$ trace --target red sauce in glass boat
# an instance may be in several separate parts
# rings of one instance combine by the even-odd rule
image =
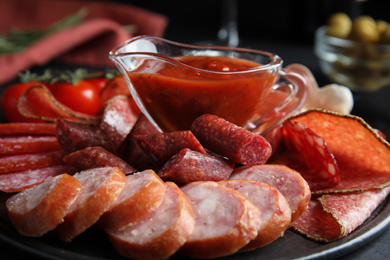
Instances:
[[[186,68],[153,59],[144,60],[137,70],[128,75],[147,111],[164,132],[183,130],[188,130],[194,119],[203,114],[214,114],[238,125],[243,126],[254,116],[260,105],[264,95],[267,95],[277,79],[277,75],[273,75],[268,71],[250,76],[246,73],[230,74],[225,72],[241,71],[260,66],[258,63],[241,59],[222,57],[192,56],[184,56],[176,58],[184,63],[205,70],[223,72],[219,74],[203,72],[194,68]]]

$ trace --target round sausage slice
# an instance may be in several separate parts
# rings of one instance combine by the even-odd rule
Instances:
[[[163,200],[161,204],[157,209],[134,225],[131,224],[120,230],[107,230],[106,232],[113,246],[119,254],[132,259],[167,259],[177,251],[185,242],[193,230],[195,222],[190,202],[177,185],[172,182],[166,182],[166,192]]]
[[[291,222],[294,223],[296,219],[298,219],[307,208],[311,197],[311,192],[307,182],[304,179],[298,172],[284,165],[279,165],[268,164],[264,165],[258,165],[247,167],[247,166],[236,168],[230,177],[230,179],[246,179],[264,182],[273,186],[279,190],[286,198],[290,206],[292,213]]]
[[[254,204],[238,192],[219,183],[210,181],[189,183],[181,188],[190,200],[194,213],[196,223],[194,230],[188,240],[180,250],[180,253],[188,256],[200,258],[211,258],[220,257],[232,254],[236,252],[243,247],[250,241],[257,237],[261,222],[261,212]]]
[[[166,189],[166,185],[156,173],[152,170],[147,170],[130,175],[127,175],[126,183],[122,191],[109,210],[101,216],[98,222],[98,227],[105,229],[119,229],[131,223],[134,224],[156,209],[162,202]]]
[[[285,197],[274,187],[263,182],[248,180],[225,180],[220,182],[222,184],[239,192],[255,204],[261,210],[261,225],[258,232],[258,236],[243,248],[239,251],[248,251],[267,245],[283,235],[285,230],[289,227],[291,220],[291,209]]]
[[[102,167],[100,168],[94,168],[78,172],[73,176],[81,182],[81,190],[75,201],[69,209],[65,217],[64,222],[57,227],[56,232],[59,238],[64,241],[69,242],[75,237],[83,232],[98,221],[101,215],[110,208],[112,204],[118,196],[126,182],[126,176],[118,167]]]
[[[67,174],[62,174],[55,177],[51,177],[39,185],[15,194],[6,201],[6,207],[11,222],[18,231],[20,233],[25,236],[32,236],[34,237],[41,236],[54,229],[62,222],[69,208],[75,200],[81,189],[81,184],[77,179]]]

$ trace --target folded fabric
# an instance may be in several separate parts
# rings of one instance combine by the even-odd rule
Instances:
[[[104,1],[81,1],[53,0],[4,0],[0,9],[0,33],[5,34],[12,28],[25,29],[45,29],[52,24],[76,12],[84,7],[88,12],[83,22],[78,25],[61,30],[38,40],[19,53],[0,55],[0,84],[12,79],[21,71],[28,69],[35,65],[43,65],[54,60],[66,63],[83,66],[97,66],[102,67],[115,65],[108,58],[109,51],[116,46],[136,35],[145,35],[162,36],[169,20],[165,16],[151,12],[147,10],[128,5]],[[130,33],[123,28],[129,25],[135,26],[135,31]]]

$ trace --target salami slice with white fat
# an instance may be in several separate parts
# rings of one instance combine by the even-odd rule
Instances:
[[[106,232],[112,244],[118,253],[132,259],[166,259],[173,255],[186,241],[192,232],[195,224],[195,221],[190,203],[188,199],[175,183],[171,182],[166,182],[166,191],[161,205],[149,215],[139,221],[134,225],[130,225],[120,230],[110,230]]]
[[[147,170],[135,173],[131,175],[127,175],[126,183],[118,197],[108,211],[101,216],[98,222],[99,228],[114,230],[118,230],[129,224],[133,225],[156,209],[162,202],[166,189],[166,185],[156,173],[152,170]]]
[[[75,201],[69,209],[65,217],[64,222],[57,227],[56,232],[59,238],[64,241],[69,242],[75,237],[83,232],[97,222],[101,215],[109,209],[122,190],[123,187],[126,181],[126,176],[118,167],[102,167],[100,168],[95,168],[82,171],[75,174],[74,177],[80,181],[81,185],[81,190]]]
[[[286,198],[290,206],[292,214],[291,221],[292,223],[296,221],[303,212],[307,209],[311,196],[311,192],[307,183],[299,173],[284,165],[279,165],[265,164],[267,165],[243,166],[235,169],[229,179],[246,179],[264,182],[273,186],[279,190]]]
[[[226,180],[218,182],[239,192],[255,204],[261,210],[261,225],[257,237],[239,251],[246,251],[255,249],[267,245],[283,235],[285,230],[290,227],[291,219],[291,210],[287,200],[276,188],[263,182],[248,180]]]
[[[268,159],[271,156],[272,150],[271,146],[267,140],[260,135],[256,134],[214,115],[205,114],[199,117],[194,121],[191,127],[191,130],[204,147],[214,152],[227,157],[242,165],[251,165],[264,164]]]
[[[188,256],[200,258],[211,258],[220,257],[232,254],[244,247],[247,243],[257,237],[261,222],[261,212],[253,203],[238,192],[217,182],[207,181],[202,182],[194,182],[186,185],[181,188],[190,200],[193,210],[195,218],[195,227],[193,232],[179,252]]]
[[[67,174],[63,174],[48,179],[40,185],[25,190],[14,195],[7,200],[6,205],[7,210],[10,220],[19,233],[25,236],[41,236],[54,229],[62,222],[70,206],[72,205],[80,191],[81,185],[77,179]]]

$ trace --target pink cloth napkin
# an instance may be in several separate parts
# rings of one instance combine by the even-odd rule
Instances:
[[[0,56],[0,84],[12,79],[20,72],[28,69],[35,65],[43,65],[53,60],[81,66],[115,66],[108,58],[108,53],[111,49],[134,36],[141,35],[149,35],[162,37],[168,22],[167,17],[133,6],[105,1],[33,0],[4,0],[1,5],[0,12],[0,33],[4,34],[11,28],[25,29],[32,28],[45,29],[53,23],[75,13],[83,7],[87,9],[87,15],[79,25],[62,30],[39,40],[24,50],[18,53]],[[136,31],[131,34],[123,29],[123,25],[135,25]]]

